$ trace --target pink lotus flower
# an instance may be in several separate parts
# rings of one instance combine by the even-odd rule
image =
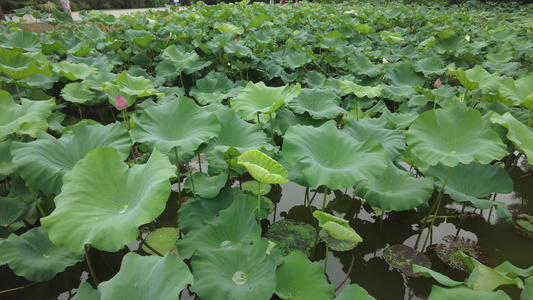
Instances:
[[[127,102],[124,98],[124,97],[119,94],[118,93],[115,104],[116,106],[116,107],[119,111],[124,109],[128,107],[128,103]]]
[[[440,78],[439,78],[435,81],[434,86],[436,88],[438,88],[442,86],[442,83]]]
[[[297,0],[294,4],[296,6],[300,5],[299,4]]]

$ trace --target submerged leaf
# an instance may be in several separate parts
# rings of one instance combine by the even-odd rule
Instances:
[[[164,228],[159,228],[151,232],[146,236],[145,240],[147,244],[162,254],[169,252],[176,249],[176,242],[180,236],[180,230],[176,228],[170,227],[162,227]],[[156,254],[143,243],[142,247],[144,251],[150,254]]]
[[[421,253],[414,249],[408,246],[404,245],[393,245],[385,250],[383,255],[383,259],[393,268],[398,269],[404,274],[410,277],[419,277],[423,274],[418,273],[412,269],[414,264],[428,268],[432,267],[429,258],[425,254]]]
[[[276,246],[280,248],[283,254],[286,255],[294,251],[300,251],[309,256],[311,255],[311,249],[315,240],[316,230],[310,225],[306,223],[292,220],[290,219],[285,219],[276,222],[271,225],[264,237],[276,242]]]
[[[455,237],[451,235],[448,235],[442,238],[446,243],[439,244],[434,248],[436,253],[438,257],[448,265],[453,268],[466,272],[470,271],[455,254],[457,251],[461,251],[469,256],[473,257],[486,265],[488,262],[488,255],[485,249],[476,242],[462,237]]]

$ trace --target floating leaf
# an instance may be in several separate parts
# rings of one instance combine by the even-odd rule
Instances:
[[[57,274],[64,271],[66,267],[75,265],[78,262],[83,260],[84,256],[83,252],[73,252],[53,244],[48,237],[47,231],[41,227],[36,227],[19,236],[12,234],[4,242],[0,243],[0,249],[1,257],[18,276],[22,276],[31,281],[46,281],[51,279]]]
[[[332,299],[334,295],[334,288],[327,280],[321,265],[311,262],[304,253],[298,251],[294,251],[284,258],[284,262],[276,270],[276,294],[282,299]]]
[[[457,237],[450,235],[448,235],[442,238],[445,243],[438,244],[434,249],[438,257],[448,265],[453,268],[466,272],[470,271],[455,254],[457,251],[461,251],[469,256],[473,257],[477,260],[485,264],[489,263],[488,262],[488,255],[485,249],[476,242],[469,239],[465,239],[464,237]]]
[[[311,255],[311,249],[315,241],[316,231],[312,226],[306,223],[292,220],[290,219],[285,219],[278,221],[269,226],[268,232],[263,236],[275,242],[277,247],[281,249],[283,255],[287,255],[293,251],[300,251],[309,256]]]
[[[373,300],[377,299],[375,298],[368,294],[368,293],[365,289],[360,286],[356,284],[353,284],[346,286],[343,290],[335,299],[336,300],[347,300],[354,299],[369,300]]]
[[[414,249],[408,246],[404,245],[393,245],[385,250],[383,256],[384,260],[393,268],[398,269],[404,274],[410,277],[419,277],[423,274],[418,273],[412,269],[414,264],[428,268],[432,267],[429,258],[425,254],[421,253]]]
[[[163,212],[171,190],[169,178],[175,176],[175,167],[171,165],[167,157],[156,150],[152,154],[146,164],[134,166],[130,169],[116,149],[107,147],[91,151],[75,165],[71,172],[64,176],[62,192],[54,200],[56,208],[51,215],[41,219],[41,223],[49,232],[51,240],[56,244],[75,251],[83,251],[84,245],[89,244],[95,248],[106,251],[118,251],[126,245],[136,239],[139,234],[138,226],[152,221]]]
[[[164,228],[159,228],[151,232],[147,235],[145,239],[146,243],[156,250],[162,254],[167,252],[171,252],[172,250],[176,249],[176,242],[180,236],[180,230],[176,228],[170,227],[162,227]],[[141,248],[146,252],[150,254],[155,254],[144,243]]]
[[[188,284],[193,284],[194,280],[192,275],[187,265],[172,253],[167,253],[164,257],[154,256],[141,256],[133,252],[124,255],[120,270],[114,277],[107,281],[102,283],[97,287],[102,299],[110,299],[125,298],[133,300],[152,299],[175,299]]]

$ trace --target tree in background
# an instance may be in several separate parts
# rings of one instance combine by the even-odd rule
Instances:
[[[7,20],[3,12],[1,5],[0,6],[0,20],[7,21]]]
[[[70,15],[72,15],[71,8],[70,9],[70,4],[69,0],[60,0],[61,3],[63,7],[63,10]]]

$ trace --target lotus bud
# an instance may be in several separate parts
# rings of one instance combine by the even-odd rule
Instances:
[[[116,100],[116,104],[115,102],[116,107],[118,110],[122,110],[128,107],[128,103],[127,102],[124,98],[124,97],[119,94],[118,93]]]
[[[434,86],[436,88],[440,88],[442,85],[441,79],[439,78],[435,81]]]
[[[299,4],[297,0],[294,4],[296,6],[300,5]]]

